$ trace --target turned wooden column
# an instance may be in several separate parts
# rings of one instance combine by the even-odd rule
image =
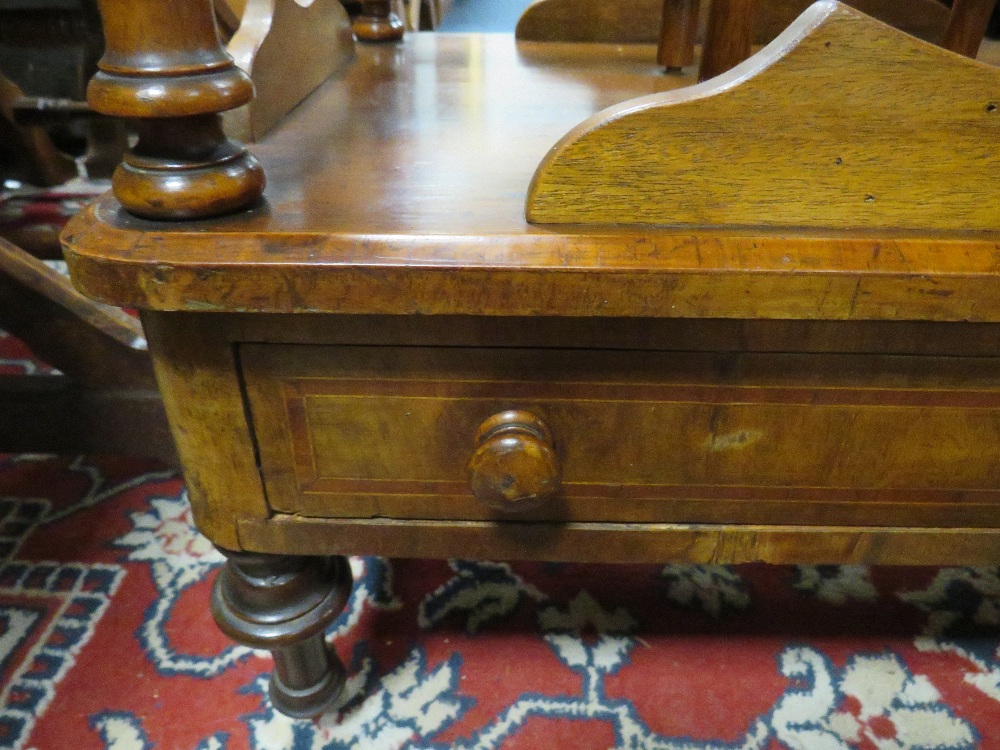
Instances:
[[[130,119],[139,138],[113,176],[113,193],[127,210],[140,216],[155,219],[190,219],[233,212],[255,203],[261,196],[265,181],[261,165],[240,145],[222,135],[220,113],[247,103],[254,96],[251,82],[222,48],[217,35],[211,0],[99,0],[106,41],[105,53],[88,88],[88,103],[99,113]]]
[[[678,72],[684,67],[692,65],[695,59],[694,51],[699,21],[700,0],[663,0],[663,11],[657,56],[658,63],[668,72]]]
[[[996,4],[998,0],[954,0],[942,45],[947,49],[971,58],[976,57]]]
[[[723,73],[750,57],[758,8],[760,0],[711,0],[711,4],[702,52],[702,56],[699,71],[699,81],[707,80]]]
[[[391,0],[362,0],[362,13],[354,19],[352,26],[355,36],[359,41],[370,42],[392,42],[401,40],[404,35],[405,27],[403,22],[393,10]]]
[[[222,550],[228,560],[213,586],[212,613],[220,629],[233,640],[250,647],[271,650],[275,662],[269,686],[269,694],[274,707],[286,715],[302,719],[319,715],[338,699],[345,681],[345,668],[324,640],[324,632],[344,608],[352,583],[347,559],[341,556],[317,557],[270,555]]]

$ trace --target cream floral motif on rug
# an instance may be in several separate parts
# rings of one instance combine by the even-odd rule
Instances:
[[[350,671],[340,707],[313,721],[294,721],[274,712],[265,694],[271,656],[230,643],[214,628],[207,607],[209,588],[223,557],[193,529],[182,484],[175,474],[138,459],[7,456],[0,463],[0,701],[0,750],[63,750],[66,737],[74,737],[74,750],[467,750],[538,748],[650,750],[1000,750],[1000,580],[995,569],[868,568],[857,566],[611,566],[353,558],[354,589],[344,613],[327,635]]]

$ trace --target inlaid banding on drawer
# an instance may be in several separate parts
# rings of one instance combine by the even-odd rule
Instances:
[[[577,482],[563,482],[563,486],[572,488],[571,495],[576,499],[639,501],[661,501],[668,500],[696,502],[792,502],[804,504],[857,503],[876,503],[882,505],[983,505],[1000,504],[1000,492],[993,490],[946,490],[924,489],[917,493],[910,489],[862,489],[807,487],[763,487],[728,485],[677,485],[625,484],[615,485]],[[348,496],[375,495],[386,493],[399,497],[409,496],[418,500],[430,494],[458,497],[468,496],[468,482],[443,480],[409,480],[361,479],[323,477],[310,484],[307,492]]]
[[[730,386],[718,385],[671,384],[508,381],[445,381],[406,379],[363,380],[333,378],[321,381],[305,378],[290,378],[282,382],[286,400],[291,401],[309,397],[328,396],[369,398],[374,396],[399,397],[473,399],[479,398],[544,399],[548,401],[581,400],[722,404],[731,403],[879,406],[928,406],[928,396],[924,389],[898,390],[886,388],[850,389],[831,387]],[[1000,403],[999,392],[976,390],[935,391],[933,406],[996,409]],[[568,387],[572,389],[572,395],[566,396]]]
[[[312,516],[482,519],[493,515],[471,495],[465,474],[477,426],[490,415],[512,408],[530,411],[550,426],[563,469],[562,490],[556,500],[528,512],[523,518],[598,521],[777,523],[839,523],[989,526],[1000,508],[997,479],[1000,462],[1000,364],[997,360],[853,355],[709,355],[692,353],[559,350],[243,345],[240,354],[270,505],[278,511]]]

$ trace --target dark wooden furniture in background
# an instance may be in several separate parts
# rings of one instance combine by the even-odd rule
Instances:
[[[976,57],[988,26],[997,4],[997,0],[953,0],[952,8],[942,44],[947,49],[972,58]]]
[[[411,20],[409,26],[412,30],[431,31],[438,28],[452,9],[455,0],[411,0],[409,11]]]
[[[809,0],[624,0],[620,3],[603,0],[536,0],[520,17],[516,31],[518,40],[658,45],[657,62],[669,72],[677,72],[699,60],[695,43],[702,41],[699,80],[716,77],[749,57],[754,45],[768,44],[811,4]],[[892,26],[966,56],[975,58],[997,0],[957,0],[951,10],[940,0],[913,0],[903,3],[892,0],[851,0],[847,4]]]
[[[0,223],[0,328],[20,338],[36,356],[58,369],[62,375],[47,372],[0,376],[0,450],[36,452],[138,452],[176,463],[176,456],[139,320],[120,310],[92,301],[73,289],[67,277],[38,258],[62,259],[57,227],[65,220],[65,210],[86,200],[89,184],[82,179],[69,188],[59,187],[81,172],[92,178],[109,177],[122,158],[126,136],[120,124],[89,109],[84,99],[86,84],[104,47],[96,3],[37,0],[5,0],[0,3],[0,68],[11,77],[0,74],[0,176],[4,180],[0,204],[5,219]],[[25,207],[51,206],[49,222],[20,217]]]
[[[73,289],[68,279],[20,248],[0,238],[0,328],[18,337],[39,357],[61,371],[63,375],[16,375],[0,377],[0,450],[28,452],[95,452],[140,453],[177,464],[177,458],[161,399],[154,380],[152,364],[139,320],[118,309],[92,301]]]
[[[299,107],[255,152],[269,175],[264,201],[258,161],[218,136],[216,112],[246,98],[246,85],[212,43],[207,0],[189,0],[184,39],[150,1],[130,5],[147,23],[108,29],[110,55],[92,89],[94,106],[145,119],[142,138],[110,195],[76,218],[63,235],[74,283],[95,300],[140,308],[199,528],[230,557],[212,596],[216,621],[237,640],[275,651],[272,700],[293,716],[318,713],[337,699],[344,671],[321,637],[347,595],[346,554],[601,561],[995,564],[1000,554],[998,463],[1000,459],[1000,280],[997,215],[996,154],[979,148],[962,156],[962,171],[940,186],[938,166],[955,157],[951,128],[989,145],[1000,140],[999,71],[919,42],[834,3],[818,3],[789,30],[747,80],[676,91],[694,77],[652,75],[649,63],[600,45],[520,44],[503,35],[411,35],[398,47],[363,46],[354,65]],[[800,149],[766,149],[758,122],[766,115],[784,140],[812,131],[811,101],[824,102],[834,59],[844,86],[870,92],[875,74],[892,98],[905,88],[933,118],[892,111],[920,147],[910,163],[871,133],[829,127],[836,110],[822,111],[820,137]],[[730,165],[720,182],[681,197],[696,221],[671,219],[670,205],[635,188],[671,177],[672,163],[703,142],[702,115],[727,139],[706,166]],[[763,159],[775,170],[756,224],[715,221],[724,196]],[[817,174],[836,201],[812,223],[778,227],[771,218]],[[552,189],[576,197],[593,186],[620,212],[634,193],[634,216],[609,225],[582,200],[580,213],[545,197]],[[675,110],[696,121],[670,141],[630,129],[647,110],[673,128]],[[756,103],[727,118],[712,107],[750,86]],[[152,41],[131,33],[166,23],[156,66],[141,66]],[[625,142],[658,145],[661,156],[635,168]],[[902,231],[890,223],[908,193],[920,211]],[[627,166],[610,185],[594,167],[620,155]],[[840,42],[847,37],[866,53],[845,64]],[[525,207],[556,214],[544,226],[526,222]],[[911,65],[916,76],[884,75],[885,63]],[[575,127],[604,108],[647,95],[594,118],[595,129]],[[196,87],[208,75],[221,95]],[[111,17],[122,0],[103,0]]]
[[[516,36],[523,41],[552,41],[633,44],[654,44],[658,42],[663,11],[672,18],[685,18],[689,12],[688,8],[697,8],[701,27],[706,23],[711,0],[622,0],[616,3],[600,2],[596,0],[538,0],[524,10],[517,27]],[[901,3],[890,0],[853,0],[849,5],[888,24],[931,42],[940,43],[949,18],[949,7],[940,0],[911,0]],[[769,43],[811,4],[809,0],[760,0],[753,43],[760,45]]]
[[[699,80],[703,81],[720,75],[750,57],[760,0],[711,0],[710,8],[699,68]]]
[[[680,72],[685,67],[692,65],[695,60],[695,48],[699,27],[699,14],[700,4],[699,0],[663,0],[663,7],[661,16],[660,35],[658,40],[657,61],[667,72]],[[586,24],[590,20],[577,17],[577,24]],[[609,25],[602,22],[600,25],[607,29]],[[565,38],[558,41],[570,41]],[[523,27],[519,21],[518,28]],[[652,15],[647,13],[647,19]]]
[[[359,41],[370,42],[393,42],[401,40],[405,32],[405,24],[393,6],[392,0],[362,0],[362,12],[354,20],[352,25],[355,35]]]
[[[95,115],[84,102],[87,82],[96,70],[96,63],[103,50],[103,37],[95,0],[0,0],[0,176],[38,186],[54,186],[78,175],[77,157],[84,173],[91,178],[107,178],[121,160],[125,145],[125,134],[120,124],[108,118]]]
[[[77,169],[72,159],[58,150],[46,132],[38,125],[20,125],[15,118],[14,105],[25,97],[20,88],[0,72],[0,163],[5,169],[5,178],[46,186],[59,184],[75,176]]]
[[[86,451],[138,452],[176,463],[176,455],[152,372],[152,365],[138,318],[80,296],[61,273],[36,258],[61,259],[57,225],[20,221],[0,226],[0,325],[23,340],[35,355],[58,368],[63,374],[3,376],[0,390],[3,418],[0,428],[0,449],[11,451]],[[105,47],[96,1],[1,0],[0,5],[0,61],[31,94],[0,74],[0,177],[26,184],[18,193],[6,189],[0,198],[8,215],[18,215],[13,206],[26,206],[35,186],[56,187],[77,176],[79,164],[86,178],[108,178],[120,163],[127,139],[121,122],[90,109],[84,100],[86,86]],[[257,96],[253,104],[228,113],[227,130],[246,140],[259,138],[320,83],[353,59],[353,43],[349,21],[339,0],[316,0],[305,7],[291,0],[219,0],[213,4],[232,53],[254,83]],[[45,203],[64,210],[76,201],[58,201],[59,191],[47,193]],[[62,194],[86,192],[91,183],[84,180],[60,189]]]

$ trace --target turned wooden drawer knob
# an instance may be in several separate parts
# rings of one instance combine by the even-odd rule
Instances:
[[[508,512],[515,512],[532,507],[551,498],[558,492],[560,484],[560,465],[554,450],[552,436],[545,424],[529,411],[511,410],[492,415],[479,426],[475,437],[476,449],[468,465],[471,487],[476,498],[492,508]]]

